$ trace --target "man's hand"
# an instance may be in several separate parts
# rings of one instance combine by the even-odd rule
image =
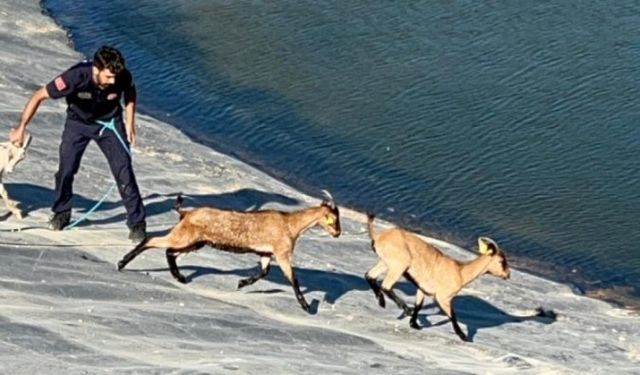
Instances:
[[[129,143],[131,148],[135,147],[136,145],[136,138],[135,129],[132,127],[126,126],[126,132],[127,140]]]
[[[9,136],[9,138],[10,142],[20,147],[23,145],[24,139],[25,127],[21,126],[17,126],[17,127],[11,129]]]

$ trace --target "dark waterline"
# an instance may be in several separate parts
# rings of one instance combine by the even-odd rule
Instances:
[[[593,2],[589,8],[564,3],[487,5],[461,2],[421,5],[295,2],[247,3],[181,2],[85,2],[71,6],[70,0],[45,1],[44,6],[70,33],[76,49],[88,55],[106,40],[122,49],[137,80],[143,110],[180,128],[196,140],[251,163],[313,195],[326,186],[343,205],[373,212],[404,226],[472,248],[477,235],[491,234],[526,268],[618,300],[639,296],[640,256],[636,226],[640,204],[638,188],[640,131],[634,124],[640,109],[638,102],[638,8],[633,2]]]

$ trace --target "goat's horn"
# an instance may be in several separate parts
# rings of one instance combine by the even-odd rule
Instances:
[[[323,189],[322,192],[332,206],[335,206],[334,200],[332,196],[327,190]]]

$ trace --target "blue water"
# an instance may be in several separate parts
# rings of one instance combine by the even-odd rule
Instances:
[[[471,247],[479,234],[496,238],[520,267],[574,284],[598,296],[637,305],[640,294],[640,190],[637,185],[640,175],[640,65],[640,2],[632,1],[473,2],[469,1],[392,2],[340,1],[94,1],[48,0],[42,6],[68,30],[76,49],[90,56],[103,43],[121,48],[136,79],[142,110],[172,124],[196,140],[248,162],[318,197],[320,188],[329,188],[340,204],[372,212],[403,226]]]

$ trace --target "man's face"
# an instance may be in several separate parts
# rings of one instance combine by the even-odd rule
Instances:
[[[116,75],[110,71],[111,70],[104,68],[106,69],[98,70],[98,69],[94,67],[94,68],[96,72],[96,84],[101,88],[103,88],[107,86],[112,85],[115,83]]]

